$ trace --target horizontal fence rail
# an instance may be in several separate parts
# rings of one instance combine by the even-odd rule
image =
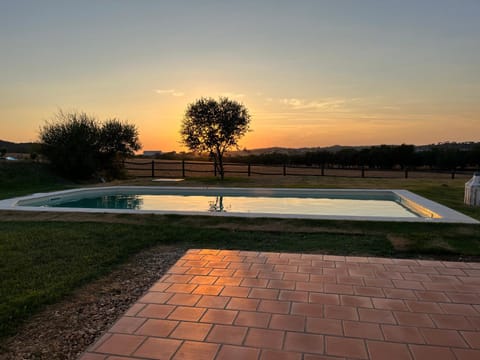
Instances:
[[[441,179],[470,178],[476,169],[463,170],[427,169],[416,169],[412,168],[404,169],[380,169],[364,167],[341,167],[290,165],[270,165],[239,163],[224,163],[224,175],[233,174],[247,176],[307,176],[319,177],[323,176],[334,177],[369,178],[429,178],[433,177]],[[145,177],[182,178],[209,175],[218,176],[214,162],[200,161],[156,160],[130,159],[123,162],[125,168],[130,176],[139,177]]]

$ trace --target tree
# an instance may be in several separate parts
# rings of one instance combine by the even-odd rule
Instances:
[[[100,131],[99,143],[100,165],[111,177],[119,177],[123,168],[123,160],[134,155],[141,147],[138,134],[138,131],[134,125],[123,122],[117,119],[111,119],[102,124]]]
[[[40,130],[41,151],[50,161],[53,167],[64,176],[74,179],[88,179],[100,171],[104,171],[108,177],[115,177],[119,175],[119,171],[122,167],[122,160],[131,155],[141,147],[138,137],[138,132],[135,126],[115,119],[101,123],[94,117],[82,112],[75,112],[67,113],[60,110],[54,117],[52,121],[45,124]]]
[[[74,179],[86,179],[91,177],[98,169],[99,139],[100,129],[96,119],[84,113],[72,112],[74,113],[66,113],[60,110],[57,114],[54,115],[53,121],[46,123],[40,131],[40,141],[42,144],[41,152],[49,159],[54,169],[66,177]]]
[[[393,152],[394,159],[397,165],[398,165],[403,169],[414,164],[415,152],[415,146],[413,145],[402,144],[402,145],[394,147]]]
[[[480,167],[480,143],[478,143],[471,148],[468,159],[469,159],[469,164],[475,166]]]
[[[202,153],[207,153],[214,162],[216,168],[222,180],[224,179],[224,169],[223,158],[225,151],[232,147],[238,147],[238,140],[248,132],[251,118],[245,106],[237,102],[224,97],[222,97],[217,101],[211,98],[202,98],[188,105],[181,127],[181,135],[182,141],[190,150]]]

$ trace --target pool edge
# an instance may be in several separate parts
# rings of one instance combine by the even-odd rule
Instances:
[[[259,218],[311,219],[316,220],[378,221],[429,223],[449,223],[480,224],[479,221],[457,211],[409,191],[400,189],[335,189],[289,188],[249,188],[227,187],[186,187],[152,186],[109,186],[105,187],[91,187],[32,194],[30,195],[0,200],[0,210],[70,213],[74,212],[93,213],[142,214],[172,214],[190,216],[213,216]],[[437,216],[412,218],[396,217],[361,216],[323,215],[304,215],[257,213],[217,213],[186,211],[140,210],[118,209],[61,208],[30,206],[18,206],[20,201],[40,199],[45,197],[66,195],[84,192],[118,191],[127,190],[137,189],[142,190],[171,191],[192,191],[197,190],[230,192],[243,191],[247,190],[251,192],[265,193],[274,191],[284,193],[320,193],[324,192],[345,193],[365,192],[374,194],[391,193],[406,202],[410,202],[424,209],[426,213],[434,214]]]

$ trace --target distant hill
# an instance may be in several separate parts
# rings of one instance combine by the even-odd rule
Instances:
[[[23,143],[16,143],[3,140],[0,140],[0,149],[6,149],[8,154],[9,153],[26,153],[28,154],[34,152],[38,152],[40,147],[40,144],[31,142]]]
[[[376,146],[380,146],[380,144],[376,145],[360,146],[350,146],[336,145],[325,147],[311,147],[295,148],[277,147],[261,148],[248,150],[230,151],[227,155],[234,156],[255,155],[276,153],[285,154],[299,154],[308,152],[323,151],[327,151],[331,153],[335,153],[342,150],[349,149],[360,150],[370,148]],[[435,144],[421,145],[415,145],[415,151],[426,151],[433,148],[454,149],[465,151],[471,150],[474,146],[480,146],[480,142],[468,141],[470,142],[444,142]]]
[[[416,146],[416,151],[427,151],[432,149],[433,148],[448,149],[452,149],[464,151],[469,151],[473,149],[475,147],[480,146],[480,142],[475,142],[472,141],[468,142],[444,142],[435,144],[423,145]]]
[[[322,147],[310,147],[294,148],[276,147],[262,148],[247,150],[234,151],[230,151],[228,154],[232,156],[255,155],[276,153],[285,154],[300,154],[308,152],[325,151],[335,153],[341,150],[348,149],[352,149],[359,150],[370,147],[372,146],[352,146],[332,145],[334,146]]]
[[[237,156],[256,155],[276,153],[292,155],[296,154],[300,154],[308,152],[325,151],[335,153],[342,150],[349,149],[361,150],[366,148],[370,148],[374,146],[381,146],[380,145],[356,146],[350,146],[336,145],[325,147],[306,147],[298,148],[276,147],[261,148],[235,151],[229,151],[227,156]],[[415,150],[420,152],[423,151],[427,151],[433,148],[448,149],[455,149],[464,151],[468,151],[479,145],[480,147],[480,142],[468,141],[470,142],[444,142],[435,144],[421,145],[416,145]],[[0,140],[0,149],[6,148],[8,153],[24,153],[28,154],[34,152],[39,152],[40,144],[32,142],[20,143],[16,143],[3,140]]]

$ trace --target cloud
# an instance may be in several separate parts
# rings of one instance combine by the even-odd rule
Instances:
[[[245,96],[245,94],[241,93],[234,93],[230,92],[226,92],[221,94],[222,97],[233,98],[244,98]]]
[[[296,110],[330,110],[342,108],[347,102],[347,100],[342,98],[328,98],[320,101],[316,100],[312,100],[293,98],[284,98],[280,100],[281,103],[290,107]]]
[[[174,89],[156,89],[155,92],[162,95],[169,95],[177,97],[181,97],[184,96],[184,93],[180,91],[178,91]]]

